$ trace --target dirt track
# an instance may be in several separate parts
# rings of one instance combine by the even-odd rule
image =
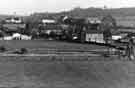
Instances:
[[[102,61],[106,58],[102,57],[88,57],[86,58],[95,59],[99,58],[102,60],[96,61],[73,61],[58,61],[60,60],[48,61],[42,59],[46,59],[49,57],[43,57],[39,60],[36,59],[41,57],[10,57],[6,58],[0,57],[0,87],[4,86],[5,87],[9,86],[11,88],[11,87],[22,88],[135,88],[135,62],[123,61],[118,60],[114,60]],[[9,48],[18,48],[26,46],[29,48],[42,47],[47,47],[54,48],[54,47],[58,48],[62,48],[61,46],[63,45],[68,48],[70,47],[81,48],[92,49],[92,47],[95,47],[99,49],[102,48],[97,46],[76,44],[58,43],[54,44],[50,43],[49,44],[42,41],[39,41],[43,43],[37,43],[30,46],[30,41],[26,43],[21,41],[22,42],[14,41],[16,42],[11,41],[13,42],[7,43],[7,44]],[[23,60],[24,58],[28,59],[32,59],[30,60]],[[74,57],[68,57],[70,59]],[[110,59],[109,57],[105,59]],[[3,43],[4,45],[4,42],[0,43],[2,44]],[[39,45],[40,46],[36,46],[39,44]],[[78,57],[77,57],[75,58],[80,58]]]

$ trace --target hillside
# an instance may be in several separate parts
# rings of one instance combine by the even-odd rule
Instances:
[[[24,21],[26,22],[30,21],[31,22],[39,22],[40,19],[45,18],[53,18],[58,19],[62,16],[66,15],[74,17],[94,17],[92,16],[101,17],[108,15],[106,14],[111,14],[116,20],[118,25],[131,27],[135,27],[135,7],[131,8],[122,8],[108,9],[96,8],[90,7],[92,8],[77,8],[79,7],[75,8],[69,11],[65,11],[57,13],[51,13],[47,12],[43,13],[36,13],[29,15],[31,16],[26,16],[24,17]],[[9,15],[0,15],[0,20],[4,19],[5,18],[9,17]]]
[[[96,17],[94,16],[98,17],[102,17],[107,15],[110,14],[115,18],[118,25],[121,26],[131,27],[135,27],[135,8],[125,8],[109,9],[94,8],[90,7],[92,8],[84,8],[86,9],[82,8],[75,8],[69,11],[65,11],[57,13],[35,13],[30,16],[31,19],[32,17],[33,21],[35,18],[35,21],[39,20],[43,18],[53,18],[57,19],[61,16],[68,15],[68,16],[77,17]]]
[[[37,16],[43,15],[46,16],[55,16],[62,15],[77,16],[82,17],[97,16],[102,16],[106,14],[110,14],[114,16],[135,16],[135,8],[123,8],[109,9],[94,8],[90,7],[92,8],[84,8],[86,9],[82,8],[76,7],[78,8],[75,8],[69,11],[65,11],[57,13],[35,13],[32,15]]]

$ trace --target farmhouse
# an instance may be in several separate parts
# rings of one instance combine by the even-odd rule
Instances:
[[[7,23],[22,23],[22,19],[18,17],[12,17],[10,18],[6,18],[5,21]]]

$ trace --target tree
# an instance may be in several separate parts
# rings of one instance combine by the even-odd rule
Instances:
[[[112,32],[117,30],[115,30],[116,28],[116,20],[110,15],[106,15],[108,16],[104,16],[101,21],[102,23],[101,22],[101,27],[102,31],[106,31],[107,30]]]
[[[103,32],[105,42],[108,43],[112,35],[112,32],[113,34],[116,30],[116,22],[114,18],[110,15],[108,15],[104,17],[103,18],[101,21],[102,22],[101,25],[101,29]]]

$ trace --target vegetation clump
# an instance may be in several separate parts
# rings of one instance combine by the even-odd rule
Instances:
[[[28,50],[26,48],[22,48],[18,50],[17,50],[14,52],[12,53],[19,54],[24,54],[28,53]]]
[[[5,52],[7,50],[5,46],[0,46],[0,52]]]

